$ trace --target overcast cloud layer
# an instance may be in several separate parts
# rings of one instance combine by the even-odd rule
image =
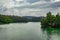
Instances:
[[[58,12],[60,12],[60,0],[0,0],[0,13],[3,14],[12,15],[25,16],[45,16],[47,12],[51,11],[54,15]]]

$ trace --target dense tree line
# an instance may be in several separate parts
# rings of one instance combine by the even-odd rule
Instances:
[[[1,15],[0,13],[0,24],[4,24],[13,23],[21,23],[34,22],[40,22],[42,18],[43,18],[45,17],[41,17],[29,16],[22,16],[24,17],[17,16],[11,15],[13,16],[9,15]]]
[[[59,28],[60,26],[60,16],[58,12],[56,16],[55,16],[50,13],[52,12],[48,12],[47,15],[41,22],[42,27],[46,27],[53,28]]]
[[[16,16],[14,16],[2,15],[0,13],[0,24],[4,24],[13,23],[25,22],[27,22],[29,21],[25,18],[20,17]]]

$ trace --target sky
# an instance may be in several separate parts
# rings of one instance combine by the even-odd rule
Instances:
[[[50,12],[48,11],[52,12],[53,15],[56,15],[57,12],[60,12],[60,0],[0,0],[0,14],[11,15],[24,16],[46,16],[46,13]]]

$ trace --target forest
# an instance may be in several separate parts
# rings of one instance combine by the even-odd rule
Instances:
[[[23,17],[19,16],[9,15],[4,15],[0,14],[0,24],[4,24],[13,23],[21,23],[34,22],[40,22],[42,18],[43,18],[45,17],[41,17],[29,16],[21,16]]]
[[[50,12],[48,12],[46,17],[41,20],[41,24],[42,28],[60,28],[60,14],[58,12],[56,15],[52,15],[52,13]]]
[[[0,13],[0,24],[4,24],[13,23],[25,22],[27,22],[27,20],[28,19],[24,18],[17,16],[5,15],[1,15]]]

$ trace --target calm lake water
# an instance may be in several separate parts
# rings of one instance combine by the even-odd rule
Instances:
[[[34,22],[28,22],[30,23],[16,23],[10,24],[0,25],[0,40],[60,40],[60,29],[56,29],[50,30],[49,29],[45,30],[41,29],[41,26],[39,22],[34,23],[36,22],[32,23]]]

